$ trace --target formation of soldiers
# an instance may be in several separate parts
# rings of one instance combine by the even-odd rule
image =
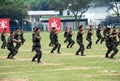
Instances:
[[[107,48],[107,51],[105,55],[105,58],[109,58],[113,59],[114,57],[118,52],[118,48],[117,48],[120,43],[120,30],[117,31],[116,27],[114,25],[113,30],[111,33],[111,28],[105,27],[104,28],[99,25],[98,26],[98,27],[96,31],[96,36],[98,39],[97,38],[96,43],[97,45],[100,40],[101,45],[105,40],[105,44]],[[6,30],[5,28],[1,35],[1,40],[3,44],[2,43],[1,49],[5,49],[6,46],[9,51],[10,51],[7,57],[7,59],[14,59],[14,56],[18,53],[18,49],[24,44],[25,40],[23,36],[24,32],[23,30],[19,30],[18,27],[15,32],[10,32],[10,36],[8,37],[7,42],[5,37],[7,36],[6,34]],[[76,55],[87,56],[84,53],[85,48],[84,43],[83,36],[86,32],[87,33],[86,38],[87,42],[88,40],[88,46],[87,44],[86,49],[91,49],[92,47],[92,35],[94,34],[93,31],[93,27],[91,24],[90,26],[88,30],[89,31],[85,31],[83,25],[81,25],[80,27],[79,25],[78,32],[76,38],[76,42],[78,43],[79,47],[75,54]],[[32,40],[33,44],[32,47],[32,51],[34,51],[37,53],[33,56],[32,61],[33,62],[41,63],[42,53],[40,39],[41,41],[40,30],[40,29],[36,27],[33,28]],[[50,52],[50,53],[54,53],[55,50],[57,50],[57,53],[60,54],[61,54],[60,48],[61,50],[61,44],[59,42],[58,37],[58,33],[55,27],[54,26],[50,32],[50,37],[49,35],[50,41],[49,46],[53,47]],[[74,34],[71,27],[69,30],[67,26],[64,34],[64,38],[65,37],[64,43],[68,43],[66,47],[67,48],[72,48],[75,43],[75,42],[72,38],[72,37]],[[101,33],[101,32],[103,29],[103,37]],[[113,52],[110,56],[109,54],[113,51]],[[118,36],[119,40],[118,42],[117,38]],[[15,43],[17,44],[14,44]]]
[[[107,48],[108,49],[106,54],[105,57],[105,58],[109,58],[113,59],[114,57],[118,52],[118,45],[120,45],[120,28],[117,33],[116,25],[115,27],[114,25],[113,28],[106,27],[102,28],[104,27],[101,27],[101,25],[98,25],[98,27],[96,31],[96,36],[98,39],[96,40],[96,44],[98,44],[99,40],[102,45],[103,41],[105,41],[105,44]],[[81,56],[85,56],[84,52],[85,48],[83,41],[83,34],[84,34],[87,32],[83,29],[83,25],[81,25],[78,30],[77,37],[77,42],[79,46],[79,48],[76,53],[75,55],[79,55],[80,52],[82,53],[80,54]],[[74,43],[74,39],[73,41],[72,38],[71,38],[73,34],[71,32],[71,28],[68,30],[67,26],[64,34],[65,39],[64,43],[70,42],[69,43],[67,47],[68,49],[69,44],[74,45],[75,41]],[[88,44],[86,48],[87,49],[91,49],[92,45],[92,35],[94,34],[93,32],[93,28],[91,24],[89,28],[89,30],[88,28],[86,39],[89,43]],[[112,55],[110,57],[109,54],[113,51]],[[103,29],[103,37],[101,33],[102,32]],[[117,39],[118,36],[119,42]],[[112,33],[111,31],[112,28]]]
[[[24,44],[25,40],[23,36],[24,31],[23,30],[19,30],[18,27],[15,32],[10,32],[10,36],[8,38],[6,42],[6,35],[7,37],[6,30],[7,29],[4,29],[1,35],[1,40],[3,44],[2,43],[1,49],[5,49],[6,48],[10,51],[7,57],[7,59],[14,59],[14,57],[18,52],[18,50],[21,46],[22,45]],[[17,44],[14,44],[15,43]]]

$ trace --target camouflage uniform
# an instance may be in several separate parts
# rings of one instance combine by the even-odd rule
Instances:
[[[101,45],[102,43],[104,40],[104,39],[101,34],[101,30],[102,32],[101,28],[98,28],[96,31],[96,35],[98,39],[97,38],[96,44],[98,44],[98,43],[101,39]]]
[[[72,48],[72,47],[75,43],[76,42],[72,39],[72,35],[69,31],[67,39],[69,42],[67,46],[68,49],[69,47]]]
[[[60,54],[62,53],[60,51],[61,45],[58,40],[58,36],[56,32],[54,32],[53,35],[53,44],[55,45],[51,51],[51,53],[54,53],[54,49],[55,51],[57,48],[57,53]]]
[[[68,31],[65,31],[64,34],[64,39],[65,37],[64,43],[67,43],[68,42],[67,37],[68,39],[68,33],[69,35]]]
[[[50,41],[49,46],[53,46],[54,44],[53,45],[54,40],[53,36],[55,35],[53,35],[54,33],[53,29],[50,33],[50,37],[49,35]]]
[[[21,35],[17,32],[15,32],[15,34],[14,38],[17,40],[19,40],[20,36]],[[18,49],[20,48],[22,44],[20,42],[16,43],[16,44],[15,48]]]
[[[1,47],[3,49],[5,49],[6,45],[7,45],[5,35],[5,31],[3,31],[1,35],[1,40],[3,43]]]
[[[81,52],[81,56],[85,56],[84,53],[84,49],[85,51],[83,41],[83,36],[82,31],[79,31],[77,35],[77,43],[79,44],[79,48],[76,53],[76,55],[79,55],[79,52]]]
[[[33,47],[36,52],[36,55],[32,58],[32,62],[33,60],[34,62],[37,57],[37,63],[38,63],[42,62],[40,60],[42,56],[41,46],[39,37],[41,36],[39,34],[35,34],[33,39],[34,45]]]
[[[18,52],[13,43],[14,43],[14,37],[9,36],[7,42],[7,49],[11,52],[9,53],[7,58],[9,59],[13,59],[13,58]]]
[[[21,44],[24,44],[25,40],[23,34],[24,34],[21,30],[20,36]]]
[[[91,38],[92,34],[92,30],[88,30],[87,37],[86,35],[86,40],[89,42],[86,48],[89,49],[91,48],[92,44],[92,39]]]
[[[118,49],[117,49],[116,45],[113,40],[115,39],[111,38],[111,34],[106,34],[106,38],[105,36],[106,42],[107,52],[105,56],[107,58],[109,58],[109,53],[110,55],[111,51],[113,51],[112,56],[111,54],[110,58],[114,58],[114,56],[118,53]]]

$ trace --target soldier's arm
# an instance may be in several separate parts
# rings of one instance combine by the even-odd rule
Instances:
[[[13,39],[13,42],[18,43],[19,43],[19,40]]]
[[[41,36],[38,36],[37,39],[41,40]]]
[[[84,34],[88,31],[82,31],[81,34]]]

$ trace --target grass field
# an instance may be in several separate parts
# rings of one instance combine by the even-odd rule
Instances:
[[[83,57],[79,56],[75,56],[75,53],[78,48],[78,44],[76,42],[73,48],[71,48],[67,49],[66,46],[68,44],[64,44],[63,41],[64,40],[63,36],[63,32],[59,34],[59,40],[62,45],[61,52],[63,53],[60,55],[56,54],[50,54],[50,51],[52,48],[48,46],[49,40],[49,33],[45,32],[41,32],[42,40],[41,40],[43,56],[41,60],[42,60],[42,63],[40,64],[34,63],[30,61],[35,53],[36,52],[31,52],[31,48],[32,44],[31,39],[31,34],[33,33],[28,32],[24,34],[26,41],[24,45],[19,49],[19,53],[16,55],[15,60],[10,60],[6,59],[8,52],[7,50],[0,49],[0,81],[120,81],[120,52],[116,55],[116,59],[115,60],[107,59],[104,58],[106,51],[106,49],[105,44],[100,44],[96,45],[95,42],[96,38],[95,34],[92,39],[93,39],[93,45],[91,50],[85,50],[85,54],[88,56]],[[76,40],[76,31],[74,31],[75,33],[73,37],[74,40]],[[85,46],[86,46],[88,42],[84,39],[86,41],[84,42]],[[1,46],[1,42],[0,40],[0,44]],[[118,48],[120,49],[120,45]]]

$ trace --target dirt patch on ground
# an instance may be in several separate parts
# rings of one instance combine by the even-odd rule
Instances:
[[[58,64],[45,62],[43,62],[39,65],[37,66],[44,66],[42,65],[47,66],[45,65],[57,66],[61,65],[63,64]]]
[[[35,71],[28,71],[20,72],[16,71],[18,72],[8,72],[0,73],[1,74],[11,74],[22,73],[30,73]]]
[[[0,81],[28,81],[28,79],[24,79],[18,78],[8,78]]]
[[[9,68],[14,67],[16,66],[0,66],[0,68]]]
[[[53,70],[58,71],[62,71],[75,70],[90,70],[88,69],[98,68],[96,67],[70,67],[66,68],[56,69]]]
[[[30,61],[32,59],[28,58],[18,58],[14,60],[23,61]]]

